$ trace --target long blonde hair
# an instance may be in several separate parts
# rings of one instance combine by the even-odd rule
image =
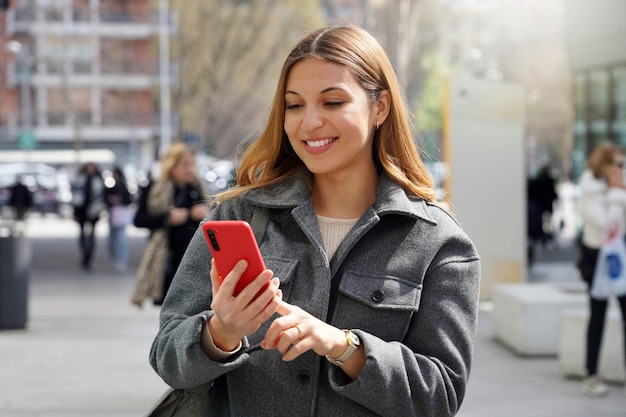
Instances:
[[[313,58],[347,67],[365,91],[372,103],[378,99],[382,91],[387,90],[390,96],[390,111],[388,116],[375,132],[373,143],[374,159],[378,169],[384,172],[409,193],[434,202],[434,192],[431,179],[421,159],[411,134],[407,108],[394,70],[383,48],[374,37],[364,30],[356,27],[344,26],[319,29],[308,34],[292,49],[283,66],[265,129],[258,138],[247,147],[242,156],[237,175],[237,187],[226,191],[216,197],[216,202],[235,197],[251,189],[262,187],[284,180],[305,166],[292,149],[284,129],[286,80],[292,67],[303,59]]]

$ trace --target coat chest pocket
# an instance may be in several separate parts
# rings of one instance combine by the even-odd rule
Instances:
[[[408,329],[413,315],[418,309],[422,286],[418,283],[391,276],[375,276],[346,271],[341,279],[333,321],[336,325],[345,328],[358,328],[373,334],[385,340],[402,340]]]

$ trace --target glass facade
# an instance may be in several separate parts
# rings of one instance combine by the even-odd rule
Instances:
[[[578,177],[585,167],[586,157],[594,146],[604,140],[613,140],[626,148],[626,63],[615,66],[579,71],[574,74],[573,87],[575,121],[573,130],[574,140],[573,167],[573,176]]]
[[[624,66],[613,68],[612,72],[613,88],[613,95],[612,100],[613,104],[614,116],[612,122],[612,132],[618,142],[626,145],[626,64]]]

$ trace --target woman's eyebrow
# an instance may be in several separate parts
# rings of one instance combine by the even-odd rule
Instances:
[[[345,89],[336,86],[332,86],[324,89],[320,92],[321,94],[326,93],[337,90],[338,91],[345,91]],[[285,90],[285,95],[290,94],[296,95],[300,95],[300,94],[294,91],[290,90]]]

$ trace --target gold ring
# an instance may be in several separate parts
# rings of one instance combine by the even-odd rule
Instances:
[[[292,326],[297,329],[299,333],[298,339],[302,339],[303,335],[303,333],[301,329],[300,329],[298,325],[294,325],[296,326]]]

